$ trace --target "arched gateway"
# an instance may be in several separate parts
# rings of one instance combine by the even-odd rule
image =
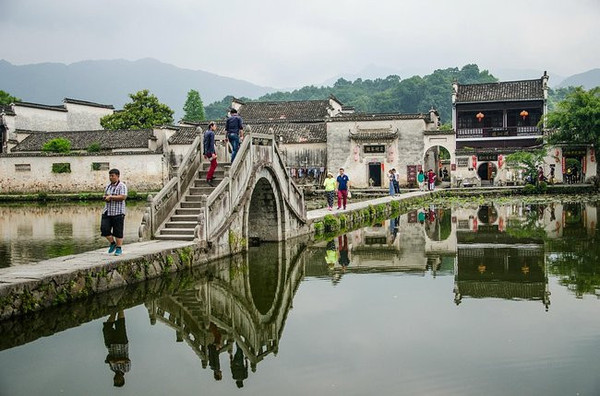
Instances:
[[[219,164],[219,184],[214,187],[206,184],[203,158],[201,154],[201,135],[196,138],[176,175],[150,202],[139,231],[140,239],[151,239],[194,240],[224,255],[244,249],[249,241],[281,241],[307,232],[303,192],[295,185],[287,171],[278,149],[273,135],[248,133],[245,138],[232,165]],[[218,158],[227,158],[226,145],[218,146]]]

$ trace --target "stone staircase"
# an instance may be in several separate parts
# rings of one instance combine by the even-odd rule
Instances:
[[[206,175],[210,164],[204,163],[199,171],[197,176],[190,186],[188,190],[184,195],[171,215],[167,220],[159,229],[155,236],[155,239],[164,240],[181,240],[192,241],[194,238],[194,230],[197,224],[198,216],[204,209],[201,197],[204,195],[208,196],[224,178],[224,169],[230,165],[229,163],[219,163],[214,175],[213,183],[214,187],[209,186],[206,180]]]

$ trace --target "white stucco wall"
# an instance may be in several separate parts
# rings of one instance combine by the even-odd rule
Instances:
[[[64,103],[67,110],[67,130],[71,131],[84,130],[98,130],[103,129],[99,122],[101,118],[107,115],[113,114],[114,110],[106,108],[82,105],[71,103]]]
[[[327,123],[327,168],[335,170],[342,166],[350,177],[351,183],[354,187],[364,188],[368,186],[369,173],[368,164],[378,162],[382,164],[382,185],[386,187],[388,182],[386,174],[390,169],[395,168],[399,174],[400,184],[403,185],[407,184],[407,166],[423,164],[424,146],[423,132],[427,127],[424,119],[400,119],[396,120],[352,121],[345,122],[337,121]],[[387,129],[391,131],[398,131],[398,136],[395,140],[367,141],[350,141],[351,132],[355,134],[358,130]],[[364,145],[386,145],[386,153],[364,153]]]
[[[60,110],[51,110],[20,106],[16,104],[12,107],[15,114],[16,114],[14,128],[17,129],[41,131],[61,131],[68,130],[67,123],[67,112]],[[9,132],[14,133],[14,129]]]
[[[108,180],[108,170],[92,170],[92,163],[108,163],[108,168],[116,168],[120,170],[121,178],[127,185],[130,190],[141,191],[159,191],[168,176],[162,154],[127,154],[129,155],[96,156],[92,155],[72,156],[62,156],[58,155],[48,156],[0,156],[0,193],[79,192],[101,191]],[[70,163],[71,173],[56,174],[52,172],[52,163]],[[30,170],[16,170],[20,168],[25,168],[28,163]]]

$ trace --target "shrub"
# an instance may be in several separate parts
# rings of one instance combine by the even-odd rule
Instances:
[[[336,231],[340,229],[340,220],[335,216],[329,214],[324,217],[324,222],[325,230],[328,232]]]
[[[71,144],[70,140],[63,138],[55,138],[45,143],[42,148],[42,152],[65,153],[70,152]]]
[[[88,153],[99,152],[101,148],[99,143],[97,142],[93,142],[88,146],[86,150]]]
[[[94,163],[96,162],[92,163],[91,167],[93,171],[99,171],[101,168],[101,164],[99,163]]]

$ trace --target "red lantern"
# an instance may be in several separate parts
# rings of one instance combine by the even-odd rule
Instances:
[[[498,167],[501,168],[503,164],[503,155],[498,155]]]
[[[475,168],[477,167],[477,156],[475,155],[473,155],[471,159],[472,159],[472,167]]]
[[[480,113],[476,114],[476,118],[478,119],[478,122],[481,122],[484,117],[484,114],[482,112],[478,112]]]
[[[520,115],[523,119],[524,121],[525,119],[528,115],[529,113],[525,110],[524,110],[520,112]]]

